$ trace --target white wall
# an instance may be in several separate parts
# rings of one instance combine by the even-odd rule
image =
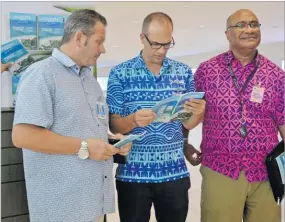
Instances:
[[[9,39],[9,20],[8,18],[9,12],[23,12],[39,14],[68,14],[68,13],[57,9],[52,6],[54,5],[64,5],[80,7],[95,7],[95,4],[101,4],[96,2],[30,2],[27,5],[26,2],[1,2],[1,44]],[[261,53],[267,57],[281,67],[281,61],[284,60],[284,42],[279,42],[277,43],[266,44],[262,44],[259,48]],[[11,80],[11,73],[6,72],[1,75],[1,107],[9,107],[12,105]],[[187,64],[193,68],[197,68],[201,62],[206,60],[227,49],[222,49],[218,52],[211,52],[195,55],[179,57],[174,59],[181,61]],[[111,67],[103,67],[98,69],[98,77],[103,76],[101,77],[108,76],[110,71]],[[14,7],[16,3],[17,7]],[[194,42],[190,44],[195,44]],[[99,61],[100,64],[100,58]]]
[[[268,58],[279,66],[281,67],[282,61],[283,59],[284,61],[284,51],[285,49],[284,42],[277,42],[279,43],[261,44],[259,47],[259,52],[263,55]],[[179,61],[183,62],[188,65],[192,68],[198,68],[199,64],[204,61],[208,60],[208,59],[217,55],[223,52],[228,49],[223,49],[219,51],[210,52],[196,55],[192,55],[173,58]],[[103,77],[108,76],[112,67],[101,67],[103,68],[98,68],[98,77]],[[138,55],[134,55],[134,57],[136,56]]]

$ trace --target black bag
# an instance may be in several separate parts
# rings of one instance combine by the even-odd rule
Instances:
[[[281,141],[267,156],[265,160],[265,162],[270,183],[275,200],[279,205],[282,200],[284,196],[284,185],[282,181],[282,175],[284,179],[285,178],[284,171],[284,159],[280,161],[281,158],[279,156],[284,153],[284,141]],[[281,172],[278,164],[278,160],[280,164],[280,162],[283,161],[283,166],[281,166]]]
[[[115,154],[113,157],[114,163],[122,164],[126,164],[127,160],[127,157],[119,154]],[[109,144],[113,145],[121,140],[113,139],[108,139],[109,143]]]

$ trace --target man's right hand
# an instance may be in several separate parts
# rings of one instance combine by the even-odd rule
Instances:
[[[12,66],[14,64],[12,63],[2,64],[1,62],[1,73],[8,70],[8,68]]]
[[[140,109],[142,110],[138,110],[136,113],[132,114],[132,120],[133,124],[137,127],[143,127],[148,125],[153,122],[156,117],[156,115],[152,110],[148,109]]]
[[[92,138],[86,140],[88,144],[89,158],[92,159],[99,161],[106,160],[110,158],[114,155],[120,152],[120,150],[101,139],[92,139]]]

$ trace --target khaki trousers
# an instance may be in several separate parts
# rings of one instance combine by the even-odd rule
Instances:
[[[103,216],[98,219],[91,222],[103,222],[104,220],[104,216]]]
[[[242,222],[242,218],[244,222],[281,222],[281,207],[277,205],[274,199],[269,182],[268,181],[262,182],[257,182],[249,183],[246,178],[244,172],[242,171],[238,180],[235,180],[218,173],[206,167],[201,166],[200,171],[202,175],[201,211],[201,222]]]

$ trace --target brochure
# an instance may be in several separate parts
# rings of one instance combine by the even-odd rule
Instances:
[[[10,12],[9,14],[10,24],[10,37],[11,39],[15,39],[15,38],[19,39],[27,50],[36,50],[37,48],[37,23],[36,16],[35,14],[23,13]]]
[[[175,95],[171,97],[161,101],[154,105],[155,106],[151,109],[157,114],[157,118],[153,121],[156,122],[168,122],[176,120],[184,120],[189,119],[192,115],[192,113],[185,112],[184,109],[184,103],[189,100],[192,99],[201,99],[203,98],[205,93],[203,92],[190,92],[188,93]]]
[[[13,39],[1,45],[1,63],[4,64],[11,63],[16,63],[8,69],[13,73],[19,69],[20,67],[18,63],[19,63],[28,57],[29,53],[28,52],[24,47],[22,43],[21,43],[19,39]]]
[[[60,43],[63,35],[64,29],[64,20],[63,16],[53,15],[39,15],[38,18],[39,39],[39,49],[42,50],[50,50],[54,48],[58,48],[60,47]]]
[[[138,134],[130,134],[125,137],[121,140],[113,145],[114,146],[117,148],[120,148],[125,145],[131,142],[140,138],[145,135],[145,131],[144,133]]]

